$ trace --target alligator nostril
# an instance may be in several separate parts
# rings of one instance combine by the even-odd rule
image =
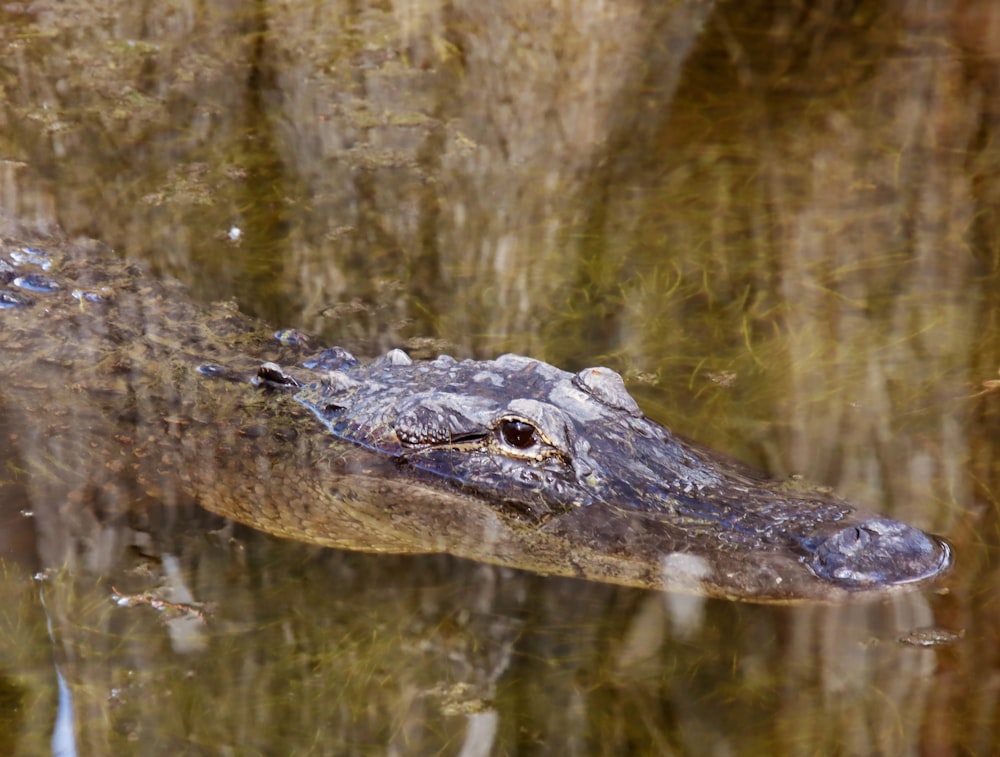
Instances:
[[[944,542],[904,523],[886,518],[871,518],[859,524],[845,527],[821,540],[806,561],[817,576],[849,588],[861,588],[883,586],[917,581],[928,578],[944,570],[950,561],[950,550]]]

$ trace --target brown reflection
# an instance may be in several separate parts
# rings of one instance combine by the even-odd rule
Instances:
[[[660,227],[660,251],[649,255],[630,305],[629,335],[643,370],[689,374],[690,386],[727,416],[746,419],[740,430],[746,444],[758,436],[757,424],[768,419],[760,453],[772,469],[803,472],[863,499],[879,498],[896,513],[918,518],[932,500],[968,502],[971,495],[962,472],[967,367],[985,272],[967,240],[977,212],[976,178],[966,168],[976,155],[979,92],[968,89],[961,62],[939,54],[949,32],[949,16],[899,8],[877,14],[870,3],[847,18],[826,18],[822,45],[816,41],[818,12],[804,15],[799,28],[780,14],[763,28],[742,26],[741,12],[727,6],[715,15],[678,97],[691,104],[685,118],[672,119],[660,137],[671,151],[657,184],[646,189],[641,211],[650,220],[639,229]],[[761,47],[778,47],[794,60],[803,43],[809,50],[808,66],[764,58]],[[939,508],[935,527],[947,530],[946,508]],[[642,245],[638,235],[620,244]]]
[[[225,539],[178,533],[171,554],[177,581],[195,596],[207,622],[194,628],[204,650],[180,649],[171,625],[178,618],[147,606],[115,607],[106,584],[80,574],[56,573],[39,587],[57,630],[56,663],[73,686],[72,714],[80,754],[138,754],[183,752],[207,745],[285,753],[313,749],[329,753],[407,749],[421,753],[478,754],[517,750],[650,755],[721,750],[739,754],[904,752],[918,748],[923,712],[934,686],[935,653],[894,643],[899,630],[928,620],[929,610],[920,598],[841,611],[828,608],[774,609],[705,601],[695,623],[657,594],[534,576],[441,558],[382,558],[331,551],[303,551],[301,546],[238,530]],[[108,574],[130,591],[160,591],[161,572],[148,557],[125,559]],[[33,720],[23,742],[26,750],[45,743],[45,712],[53,709],[54,687],[32,678]],[[16,636],[21,648],[43,657],[49,648],[43,627],[28,627]],[[22,613],[32,607],[26,595],[11,605]],[[156,536],[161,546],[171,541],[161,529]]]
[[[609,191],[593,183],[608,155],[661,123],[681,69],[712,3],[575,3],[566,7],[525,1],[496,9],[476,3],[418,4],[356,8],[302,3],[267,4],[260,15],[218,5],[192,12],[166,3],[141,15],[132,10],[110,21],[97,17],[77,35],[78,19],[90,6],[38,4],[17,19],[26,30],[13,49],[25,74],[8,88],[13,146],[49,179],[15,200],[20,216],[54,195],[57,220],[72,233],[86,232],[187,276],[204,297],[217,297],[257,281],[262,290],[242,298],[254,310],[378,349],[435,328],[466,351],[493,352],[504,345],[535,352],[543,347],[529,336],[555,314],[551,308],[583,280],[565,263],[581,237],[604,233],[578,201],[581,193]],[[275,276],[296,295],[297,307],[274,309]],[[225,236],[234,225],[243,231],[238,247]]]
[[[183,278],[206,300],[237,295],[245,307],[367,352],[398,345],[487,356],[510,348],[573,367],[604,361],[627,371],[648,412],[707,443],[732,449],[780,473],[801,472],[869,505],[950,535],[958,558],[949,596],[934,599],[934,624],[966,635],[950,648],[899,651],[886,641],[873,651],[830,637],[855,621],[848,613],[776,616],[769,610],[715,609],[643,672],[663,682],[574,686],[574,656],[559,657],[560,643],[585,658],[606,648],[664,640],[673,619],[660,609],[623,615],[635,636],[596,635],[572,647],[577,626],[560,636],[560,612],[593,596],[591,588],[540,592],[553,617],[537,631],[554,642],[520,667],[522,691],[537,694],[554,677],[565,683],[539,715],[529,695],[510,708],[537,729],[497,726],[512,743],[572,731],[588,716],[613,745],[696,752],[712,739],[737,753],[834,745],[843,750],[995,751],[996,394],[973,398],[1000,369],[997,206],[1000,18],[994,2],[712,3],[519,2],[495,5],[470,2],[186,4],[104,5],[79,2],[8,4],[1,9],[0,202],[9,214],[100,238]],[[300,613],[326,600],[321,581],[286,606],[295,633],[321,633],[322,619]],[[73,541],[52,502],[42,538],[57,563]],[[323,681],[299,722],[316,730],[333,689]],[[754,612],[763,627],[729,647],[720,630]],[[294,659],[309,691],[311,662],[337,660],[335,647]],[[620,602],[654,603],[625,592],[580,621],[596,624]],[[110,682],[80,672],[102,714]],[[230,661],[252,670],[280,638]],[[261,687],[272,705],[287,678],[269,673]],[[245,679],[231,670],[217,693],[244,692]],[[416,683],[405,691],[415,721],[425,713]],[[892,678],[884,703],[868,677],[874,672]],[[721,730],[705,702],[733,706]],[[767,721],[777,730],[740,741],[750,724]],[[409,663],[390,653],[379,670],[397,671]],[[106,570],[110,552],[96,549],[91,568]],[[689,683],[711,666],[694,701]],[[70,602],[60,620],[73,625],[78,607]],[[846,745],[834,728],[861,735]],[[452,746],[461,727],[445,723]]]

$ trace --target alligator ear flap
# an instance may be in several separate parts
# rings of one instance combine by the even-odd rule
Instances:
[[[641,418],[643,414],[637,403],[628,392],[620,374],[606,367],[591,367],[581,371],[574,376],[573,382],[576,387],[586,392],[603,404],[614,409],[621,410],[636,418]]]

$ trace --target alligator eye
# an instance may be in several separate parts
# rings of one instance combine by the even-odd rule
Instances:
[[[535,445],[538,441],[536,430],[534,426],[524,421],[513,419],[505,419],[500,422],[499,429],[502,437],[505,442],[512,447],[523,450],[528,449]]]

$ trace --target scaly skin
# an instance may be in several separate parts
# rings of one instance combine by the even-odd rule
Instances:
[[[251,383],[264,360],[290,367],[302,361],[296,348],[277,343],[270,330],[226,305],[203,307],[192,303],[177,282],[157,281],[93,243],[73,244],[58,238],[41,239],[8,230],[0,256],[13,265],[0,274],[13,307],[0,311],[0,349],[5,367],[0,409],[8,430],[8,473],[0,485],[25,488],[36,516],[46,523],[77,523],[91,511],[135,514],[149,498],[168,504],[192,500],[213,512],[277,535],[337,548],[394,553],[441,553],[545,573],[754,601],[836,600],[912,586],[941,572],[950,560],[947,545],[897,521],[866,515],[842,500],[771,480],[676,436],[644,417],[614,372],[592,368],[575,376],[519,355],[491,361],[411,361],[399,352],[363,365],[341,350],[323,353],[310,368],[271,368]],[[44,272],[23,254],[24,247],[41,248],[53,265]],[[47,527],[48,542],[73,540],[73,531]],[[58,283],[56,291],[36,293],[15,284],[46,288],[44,276]],[[41,281],[20,278],[34,271]]]

